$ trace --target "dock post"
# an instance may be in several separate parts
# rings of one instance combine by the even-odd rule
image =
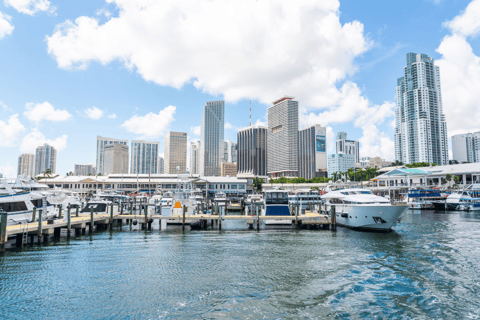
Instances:
[[[336,213],[335,206],[332,205],[331,208],[331,223],[332,227],[331,230],[334,231],[336,230]]]
[[[298,212],[298,206],[295,211],[295,223],[294,221],[295,226],[297,226]]]
[[[38,224],[38,228],[37,232],[38,238],[38,242],[41,243],[43,242],[42,229],[43,224],[42,209],[39,210]]]
[[[32,217],[32,222],[35,222],[36,216],[36,207],[33,208]]]
[[[146,203],[144,206],[144,226],[145,230],[147,230],[148,218],[148,206]]]
[[[182,208],[182,231],[185,231],[185,204]]]
[[[110,230],[114,229],[113,228],[113,201],[111,205],[110,219],[109,224]]]
[[[94,218],[93,207],[91,207],[90,210],[90,224],[89,233],[92,234],[94,226]]]
[[[79,206],[76,206],[76,217],[79,217]]]
[[[121,215],[123,215],[123,208],[124,206],[122,201],[121,200],[119,207],[120,216]]]
[[[62,206],[60,203],[59,208],[59,214],[58,218],[61,219],[62,219]]]
[[[7,221],[8,213],[4,212],[1,212],[0,214],[1,218],[0,223],[0,253],[3,252],[5,252],[5,245],[7,241]]]
[[[224,208],[217,206],[219,209],[218,221],[219,223],[219,231],[221,231],[222,227],[222,221],[221,216],[222,218],[222,212],[225,207],[226,209],[226,203]]]
[[[259,213],[258,206],[255,206],[256,210],[257,227],[257,231],[259,231]]]
[[[71,209],[69,205],[67,208],[67,238],[70,238],[71,230]]]
[[[130,205],[130,215],[133,215],[133,201],[130,201],[129,199]]]

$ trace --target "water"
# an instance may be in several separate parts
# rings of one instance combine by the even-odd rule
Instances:
[[[376,318],[419,319],[478,319],[480,315],[480,214],[462,213],[438,214],[430,213],[408,214],[391,234],[363,233],[341,228],[335,233],[328,231],[294,231],[276,230],[246,231],[244,222],[223,223],[229,231],[162,232],[129,231],[127,226],[123,232],[104,232],[67,241],[63,240],[45,247],[33,247],[19,251],[10,251],[0,259],[0,319],[117,319],[260,319]]]

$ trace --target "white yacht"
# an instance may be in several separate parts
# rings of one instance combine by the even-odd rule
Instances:
[[[174,195],[172,192],[164,192],[162,197],[160,201],[160,203],[162,206],[163,207],[170,207],[173,205],[173,201]]]
[[[223,206],[227,205],[227,201],[228,202],[226,194],[222,192],[220,192],[215,194],[214,201],[215,203],[221,206]]]
[[[400,221],[401,217],[408,211],[408,205],[392,205],[389,200],[376,195],[370,190],[359,188],[353,188],[351,189],[342,189],[329,192],[321,197],[326,202],[328,211],[334,205],[336,213],[336,222],[338,225],[354,229],[387,232]]]
[[[57,215],[57,211],[42,195],[34,193],[12,193],[10,194],[5,194],[0,196],[0,211],[7,212],[7,225],[13,225],[33,222],[33,208],[37,208],[37,211],[35,221],[38,221],[39,213],[42,209],[42,220],[52,219]]]
[[[443,201],[437,201],[433,203],[435,210],[440,211],[476,211],[480,210],[480,198],[472,197],[471,192],[465,191],[462,190],[451,194]]]
[[[269,190],[265,192],[265,205],[262,211],[262,215],[267,216],[290,216],[289,204],[288,199],[288,191],[282,190]],[[291,225],[293,220],[265,220],[265,225]]]
[[[199,205],[204,201],[203,192],[199,189],[197,187],[197,189],[191,192],[190,198],[194,203],[196,206],[197,204]]]
[[[321,195],[319,191],[307,190],[296,190],[291,194],[289,194],[289,203],[295,205],[300,205],[300,208],[304,209],[308,208],[311,203],[313,206],[321,204],[322,200],[321,199]]]
[[[90,214],[92,210],[95,214],[107,214],[108,212],[108,207],[113,203],[109,201],[97,198],[88,202],[85,207],[81,210],[81,214],[86,215]]]
[[[252,202],[252,201],[257,204],[259,205],[263,205],[264,203],[264,199],[262,194],[249,194],[246,199],[245,201],[245,205],[248,206],[250,206]]]

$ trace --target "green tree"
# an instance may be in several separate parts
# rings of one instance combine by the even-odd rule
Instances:
[[[262,189],[262,185],[264,182],[264,180],[260,178],[255,177],[253,180],[252,187],[255,188],[257,189],[255,190],[261,191]]]
[[[456,185],[457,184],[458,184],[460,180],[460,177],[456,175],[455,175],[453,179]]]
[[[396,161],[391,163],[391,166],[403,166],[404,164],[404,163],[397,160]]]

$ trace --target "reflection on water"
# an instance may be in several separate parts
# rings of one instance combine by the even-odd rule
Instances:
[[[45,247],[34,247],[21,251],[10,251],[0,259],[0,314],[6,318],[63,318],[86,319],[125,318],[239,318],[243,319],[344,317],[349,318],[436,318],[453,319],[478,318],[480,312],[479,289],[480,235],[480,214],[460,213],[440,214],[428,213],[408,214],[393,232],[386,234],[358,232],[341,228],[336,232],[279,230],[245,231],[244,222],[223,223],[229,231],[167,232],[129,232],[126,226],[124,232],[102,233],[61,242]]]

